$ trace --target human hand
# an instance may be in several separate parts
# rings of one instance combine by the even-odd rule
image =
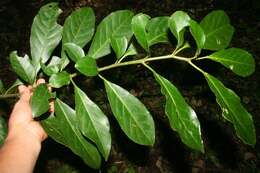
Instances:
[[[32,111],[30,105],[30,98],[32,94],[32,86],[27,87],[21,84],[18,88],[20,94],[20,98],[15,105],[12,112],[10,116],[8,125],[9,127],[7,139],[10,138],[16,138],[19,136],[21,139],[22,137],[25,139],[31,141],[29,140],[40,142],[40,143],[47,138],[47,135],[43,129],[39,122],[35,121],[32,117]],[[40,79],[37,81],[37,85],[42,84],[40,83],[45,83],[44,79]]]

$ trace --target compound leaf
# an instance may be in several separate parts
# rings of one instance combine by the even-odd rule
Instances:
[[[177,11],[171,15],[169,19],[169,27],[171,31],[177,40],[177,46],[175,47],[179,48],[184,42],[184,37],[185,27],[190,25],[189,24],[190,18],[188,14],[182,11]]]
[[[106,160],[107,160],[110,152],[111,146],[111,136],[109,130],[110,128],[108,119],[104,113],[102,111],[94,102],[90,100],[86,94],[75,85],[74,84],[75,98],[75,105],[77,120],[79,124],[79,128],[83,134],[93,142],[94,142],[99,150],[102,154],[105,159]]]
[[[149,49],[148,38],[146,30],[146,26],[150,19],[150,16],[147,15],[142,13],[140,13],[138,14],[132,18],[132,24],[131,22],[132,28],[132,30],[139,44],[148,52],[149,52]]]
[[[97,149],[83,137],[81,133],[77,127],[78,126],[75,111],[72,109],[67,105],[58,99],[55,102],[55,116],[53,115],[49,116],[46,120],[40,121],[48,135],[49,136],[59,143],[60,143],[71,149],[74,153],[82,158],[87,165],[94,169],[99,169],[101,164],[101,158]]]
[[[233,124],[237,134],[240,139],[245,143],[251,145],[255,145],[256,141],[255,129],[254,126],[251,114],[243,107],[240,101],[240,98],[231,90],[225,87],[219,80],[212,76],[206,73],[205,72],[205,77],[211,90],[215,94],[217,102],[221,108],[222,110],[222,116],[227,120]]]
[[[241,76],[244,77],[251,75],[255,70],[255,62],[251,54],[244,50],[237,48],[228,48],[230,49],[221,50],[210,55],[207,58],[220,63],[231,70],[236,74]]]
[[[107,94],[110,105],[113,113],[119,124],[121,128],[128,137],[133,141],[139,144],[144,145],[153,145],[155,140],[155,130],[153,118],[149,112],[146,108],[137,98],[132,95],[127,91],[119,86],[108,81],[103,78]]]
[[[40,68],[40,62],[44,63],[49,59],[51,54],[60,41],[62,36],[62,26],[61,26],[56,22],[59,15],[62,11],[58,8],[58,3],[49,3],[41,8],[37,15],[35,17],[32,26],[31,30],[30,43],[31,49],[32,63],[35,67],[37,73],[38,72]]]
[[[111,38],[118,37],[126,37],[128,41],[132,37],[131,22],[133,15],[132,11],[126,10],[121,10],[113,12],[102,20],[98,27],[89,50],[88,55],[94,58],[95,59],[97,59],[104,56],[109,54],[111,51],[110,46]]]
[[[45,113],[49,110],[49,100],[51,97],[51,95],[46,84],[41,84],[36,87],[30,100],[30,102],[32,113],[33,118],[39,117],[40,116]]]
[[[63,50],[67,53],[68,57],[73,61],[76,62],[80,59],[85,56],[84,50],[79,46],[73,43],[65,43],[63,46]]]
[[[75,68],[81,73],[87,76],[96,76],[98,73],[98,68],[96,62],[96,60],[89,56],[87,56],[82,58],[75,64]]]
[[[23,56],[25,57],[20,57],[18,56],[16,51],[12,51],[10,55],[10,61],[12,68],[19,77],[25,81],[31,84],[33,84],[35,80],[36,76],[35,69],[33,65],[32,65],[30,60],[28,56],[28,55]]]
[[[179,133],[182,142],[191,148],[194,149],[204,152],[203,142],[201,138],[201,134],[200,125],[199,121],[194,110],[188,105],[183,97],[176,87],[169,81],[155,72],[154,71],[154,75],[156,80],[160,85],[162,94],[166,97],[166,101],[165,112],[170,122],[171,128]]]
[[[200,24],[204,31],[206,38],[205,43],[203,48],[205,49],[212,50],[218,50],[223,49],[229,46],[231,40],[234,32],[234,29],[232,25],[230,25],[230,22],[229,18],[224,11],[220,10],[215,10],[217,11],[213,11],[203,18],[203,19]]]
[[[126,37],[114,37],[116,38],[111,38],[111,45],[113,49],[115,52],[117,59],[120,59],[126,51],[128,46],[128,41]]]
[[[59,88],[65,85],[69,85],[70,83],[70,74],[68,72],[64,71],[61,72],[57,73],[56,73],[52,75],[51,76],[49,79],[49,83],[51,87],[55,88]]]
[[[162,17],[157,17],[153,18],[147,23],[146,28],[148,34],[147,35],[147,41],[149,46],[151,46],[158,43],[167,43],[168,41],[167,30],[168,32],[168,21],[169,17],[164,16]]]
[[[73,43],[77,45],[82,48],[90,41],[94,33],[95,27],[95,17],[94,13],[92,9],[88,7],[84,7],[72,12],[72,14],[68,17],[67,17],[64,23],[62,36],[63,36],[62,40],[62,44],[69,43]]]
[[[190,31],[196,43],[197,47],[199,50],[203,48],[206,38],[204,32],[202,28],[196,21],[192,20],[189,21]]]
[[[7,128],[7,123],[5,119],[1,116],[0,117],[0,148],[4,142],[5,138],[6,138],[8,129]]]

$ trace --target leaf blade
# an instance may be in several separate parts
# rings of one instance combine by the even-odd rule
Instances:
[[[200,124],[195,112],[186,102],[176,87],[169,81],[155,72],[153,72],[156,80],[160,85],[162,94],[166,97],[166,101],[165,112],[166,114],[169,119],[171,127],[173,130],[177,131],[183,143],[190,147],[199,151],[204,152],[203,142],[201,136]]]
[[[36,87],[30,100],[30,104],[32,112],[33,119],[34,118],[38,117],[45,113],[49,110],[49,100],[51,97],[51,95],[46,84],[41,84]]]
[[[35,69],[33,65],[32,65],[30,60],[28,56],[28,55],[23,56],[25,57],[20,57],[18,56],[16,51],[12,51],[10,55],[10,61],[12,68],[19,77],[25,81],[31,84],[33,84],[35,80],[36,76]]]
[[[59,88],[63,86],[71,84],[70,83],[70,74],[68,72],[64,71],[57,73],[51,75],[49,79],[49,83],[51,87],[55,88]]]
[[[155,140],[155,131],[154,122],[152,117],[149,112],[141,102],[127,91],[119,86],[108,81],[103,78],[109,102],[111,106],[112,111],[119,124],[121,128],[128,137],[133,141],[141,145],[153,145]]]
[[[177,46],[175,47],[179,48],[184,42],[184,37],[185,27],[190,25],[189,24],[190,18],[188,14],[182,11],[176,11],[170,16],[169,20],[169,24],[168,24],[171,31],[177,40]]]
[[[8,130],[7,127],[7,123],[5,119],[1,116],[0,117],[0,148],[4,142],[5,139],[7,135]]]
[[[133,15],[132,11],[126,10],[120,10],[112,13],[102,20],[98,27],[88,52],[88,55],[94,58],[95,59],[102,57],[111,53],[110,44],[110,40],[112,36],[115,37],[125,37],[129,40],[132,36],[133,32],[132,34],[131,26],[130,26]]]
[[[160,43],[167,43],[168,41],[167,30],[168,32],[168,21],[169,17],[165,16],[161,16],[163,17],[157,17],[153,18],[147,23],[146,27],[148,35],[147,36],[147,40],[149,47],[155,44]]]
[[[230,21],[229,18],[224,11],[220,10],[215,10],[217,11],[213,11],[203,18],[200,24],[204,31],[206,38],[205,43],[203,48],[205,49],[212,50],[216,50],[225,49],[230,44],[234,31],[234,29],[232,25],[230,25]]]
[[[195,21],[193,20],[191,20],[189,21],[190,31],[192,35],[195,40],[197,47],[199,50],[203,48],[206,40],[206,37],[204,31],[200,25]]]
[[[69,43],[73,43],[77,45],[82,48],[90,41],[93,36],[95,28],[95,17],[94,13],[92,9],[88,7],[84,7],[72,12],[72,14],[68,17],[66,19],[64,23],[63,29],[63,33],[62,44]]]
[[[82,158],[87,165],[94,169],[99,169],[101,164],[101,159],[99,154],[96,148],[90,143],[84,139],[79,130],[77,127],[76,116],[75,111],[72,109],[67,105],[61,101],[57,99],[55,102],[55,116],[52,115],[46,119],[40,122],[49,136],[59,143],[60,143],[71,149],[74,153]]]
[[[60,41],[62,36],[62,26],[61,26],[56,22],[59,15],[62,11],[58,8],[58,3],[49,3],[42,7],[38,13],[34,18],[31,30],[30,43],[31,49],[32,63],[35,67],[37,73],[38,72],[40,68],[40,62],[44,63],[49,59],[51,54]]]
[[[111,45],[116,54],[116,58],[119,59],[121,58],[126,51],[127,50],[128,42],[128,41],[126,37],[120,37],[116,38],[111,38]]]
[[[237,136],[245,143],[251,145],[255,145],[256,141],[255,130],[251,114],[247,112],[247,111],[242,105],[240,101],[240,98],[231,90],[225,87],[219,80],[212,76],[206,73],[204,75],[213,93],[215,94],[217,102],[218,103],[222,110],[222,116],[227,120],[232,123],[236,131]]]
[[[140,13],[136,15],[132,18],[131,27],[132,25],[132,30],[135,36],[135,37],[140,45],[148,52],[149,52],[149,48],[147,36],[146,27],[147,24],[150,19],[150,16],[147,15],[142,13]]]
[[[95,143],[105,159],[106,160],[107,160],[110,152],[111,146],[111,136],[109,130],[110,132],[109,122],[106,116],[102,111],[94,102],[90,100],[86,94],[75,85],[74,84],[76,112],[77,120],[79,123],[79,127],[82,133],[88,138]]]
[[[88,56],[81,58],[75,65],[75,67],[78,71],[86,76],[96,76],[98,73],[98,66],[97,68],[96,60],[89,56]]]
[[[227,68],[231,70],[236,74],[240,76],[245,77],[251,75],[255,70],[255,62],[251,54],[244,50],[237,48],[231,48],[227,49],[221,50],[210,55],[207,58],[220,63],[226,67]]]
[[[79,60],[83,57],[85,56],[84,50],[79,46],[73,43],[65,43],[63,46],[63,51],[66,52],[69,58],[76,63]]]

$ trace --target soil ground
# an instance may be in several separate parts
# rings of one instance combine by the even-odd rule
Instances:
[[[120,9],[130,9],[137,13],[142,12],[154,16],[170,15],[177,10],[187,11],[195,19],[200,20],[208,13],[213,10],[222,9],[230,16],[232,24],[236,30],[231,46],[242,48],[253,54],[256,62],[256,70],[254,74],[246,78],[238,77],[218,64],[210,62],[204,62],[197,65],[219,78],[228,87],[234,90],[241,98],[242,103],[253,116],[257,135],[257,145],[253,148],[244,144],[237,138],[231,125],[223,120],[220,109],[217,104],[205,81],[201,75],[184,64],[179,62],[165,61],[151,64],[158,72],[173,82],[180,90],[189,104],[194,108],[201,123],[203,138],[206,150],[205,154],[195,152],[184,146],[176,134],[170,129],[163,110],[164,100],[160,93],[160,89],[152,77],[151,73],[140,67],[133,66],[114,70],[104,73],[106,77],[127,89],[144,103],[152,113],[156,123],[156,143],[153,148],[142,147],[131,142],[126,138],[113,118],[107,104],[103,87],[98,79],[92,79],[81,82],[81,86],[85,86],[87,91],[91,90],[90,97],[98,103],[107,113],[111,122],[113,141],[112,150],[108,162],[104,162],[100,171],[91,170],[76,156],[69,150],[50,139],[45,142],[34,173],[91,173],[97,172],[120,173],[131,173],[135,172],[142,173],[189,173],[207,172],[218,173],[260,173],[260,167],[260,78],[260,12],[260,2],[256,0],[198,0],[194,1],[190,0],[127,0],[123,1],[117,0],[66,0],[59,3],[64,12],[60,19],[61,23],[71,11],[82,6],[89,6],[93,8],[98,22],[110,12]],[[0,78],[9,86],[16,78],[9,65],[8,56],[11,50],[18,50],[19,54],[29,53],[29,43],[30,29],[33,18],[41,6],[49,1],[46,0],[0,0]],[[12,105],[13,101],[0,101],[0,113],[8,115]],[[165,54],[172,49],[167,46],[155,46],[153,54]]]

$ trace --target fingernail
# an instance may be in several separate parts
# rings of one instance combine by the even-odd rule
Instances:
[[[23,93],[25,91],[26,87],[25,85],[22,85],[18,86],[18,89],[19,93]]]
[[[45,80],[41,78],[42,79],[38,79],[37,82],[37,84],[40,84],[45,83]]]

